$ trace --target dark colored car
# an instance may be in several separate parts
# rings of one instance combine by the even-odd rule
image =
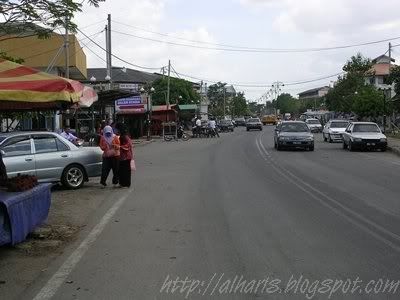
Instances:
[[[236,118],[235,121],[235,125],[238,126],[246,126],[246,121],[244,117],[240,117],[242,118]]]
[[[218,125],[219,130],[222,132],[229,132],[229,131],[233,132],[234,130],[234,125],[232,121],[230,120],[221,120]]]
[[[284,121],[276,126],[274,137],[274,145],[277,150],[281,150],[284,148],[299,148],[312,151],[314,150],[314,137],[306,123],[299,121]]]
[[[263,127],[263,125],[259,118],[251,118],[247,120],[246,125],[246,130],[249,131],[254,129],[262,131]]]

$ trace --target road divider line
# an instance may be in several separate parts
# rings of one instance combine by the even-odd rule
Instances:
[[[383,237],[369,228],[360,221],[362,221],[368,224],[381,233],[385,233],[389,235],[396,240],[400,241],[400,237],[396,234],[392,233],[374,222],[368,220],[363,216],[356,213],[355,212],[339,203],[334,199],[326,195],[310,185],[306,183],[297,176],[293,174],[289,171],[281,167],[276,166],[276,164],[272,162],[268,161],[269,164],[281,175],[301,190],[306,193],[311,197],[340,216],[344,218],[364,231],[387,245],[396,251],[400,252],[400,247],[388,239]],[[305,187],[307,187],[314,191],[327,200],[334,203],[343,209],[348,213],[359,220],[357,221],[355,220],[330,204],[318,197],[313,193]],[[266,150],[262,142],[261,137],[256,140],[257,147],[264,159],[267,160],[269,159],[264,155]],[[284,172],[287,172],[291,174],[291,177],[290,175]],[[299,184],[302,183],[303,185]]]
[[[131,194],[131,192],[129,192],[116,201],[110,209],[106,213],[99,222],[86,237],[67,259],[52,277],[48,281],[46,284],[32,300],[44,300],[51,299],[56,293],[61,286],[66,280],[75,267],[91,246],[97,239],[111,219],[118,210],[123,204],[126,200]]]

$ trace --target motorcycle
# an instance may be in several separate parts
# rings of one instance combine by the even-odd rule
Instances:
[[[191,138],[190,137],[184,130],[184,129],[182,125],[179,125],[177,129],[177,135],[164,135],[164,140],[167,141],[182,139],[183,141],[187,141]]]

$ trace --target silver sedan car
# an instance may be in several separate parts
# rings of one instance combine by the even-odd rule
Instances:
[[[8,176],[12,177],[19,174],[24,175],[33,175],[37,177],[40,182],[60,182],[66,187],[70,189],[77,189],[83,186],[84,182],[90,178],[100,176],[102,163],[102,151],[96,147],[78,147],[57,134],[49,132],[13,132],[11,133],[0,133],[0,148],[7,171]]]

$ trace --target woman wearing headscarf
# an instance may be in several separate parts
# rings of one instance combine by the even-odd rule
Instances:
[[[100,147],[103,151],[103,158],[101,179],[100,183],[104,188],[106,185],[107,178],[111,169],[112,169],[113,173],[112,184],[113,182],[114,186],[118,184],[119,180],[118,179],[118,173],[120,150],[120,142],[118,137],[114,134],[111,126],[105,126],[103,130],[103,134],[100,140]]]
[[[119,172],[119,182],[121,187],[125,187],[129,188],[131,184],[131,161],[133,158],[133,150],[132,141],[128,135],[126,129],[122,128],[120,131],[120,149]]]

